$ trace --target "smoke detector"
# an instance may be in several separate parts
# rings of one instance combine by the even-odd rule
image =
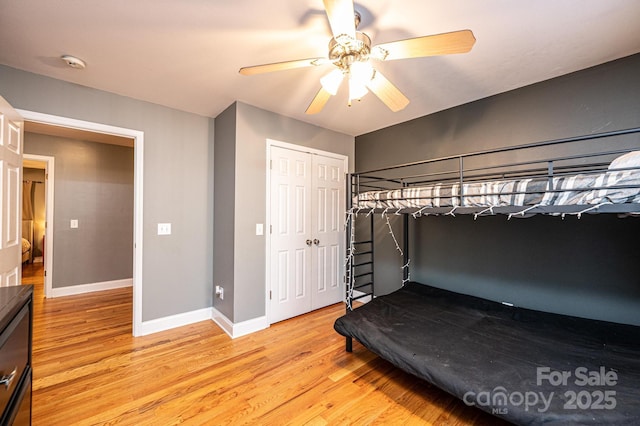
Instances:
[[[82,60],[78,58],[71,55],[64,55],[60,57],[68,66],[77,69],[83,69],[86,67],[86,63]]]

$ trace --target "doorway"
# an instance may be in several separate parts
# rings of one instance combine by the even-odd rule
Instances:
[[[136,130],[112,126],[99,123],[89,122],[30,111],[22,110],[16,110],[27,121],[43,125],[47,125],[74,131],[94,133],[132,139],[134,152],[134,199],[133,264],[133,336],[142,335],[142,292],[143,208],[143,162],[144,132]]]
[[[53,218],[54,182],[54,158],[49,156],[23,154],[23,198],[22,221],[22,237],[30,243],[27,258],[23,255],[23,283],[27,277],[29,282],[43,284],[43,297],[50,297],[52,285],[53,232],[47,232],[47,228],[52,229]],[[49,271],[48,275],[45,271]]]

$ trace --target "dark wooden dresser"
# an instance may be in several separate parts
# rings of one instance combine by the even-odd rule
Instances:
[[[32,313],[33,287],[29,285],[19,285],[21,286],[0,287],[0,410],[2,414],[0,418],[0,425],[31,425],[31,399],[32,369],[31,364],[32,342]]]

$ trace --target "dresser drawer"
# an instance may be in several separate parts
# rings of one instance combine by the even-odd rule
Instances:
[[[30,319],[29,304],[26,304],[15,317],[0,334],[0,411],[4,416],[24,373],[29,361],[30,335]]]
[[[20,387],[17,391],[17,399],[14,404],[14,408],[7,416],[7,424],[11,424],[13,426],[31,426],[31,394],[32,390],[31,387],[32,383],[31,376],[31,371],[29,367],[27,370],[27,374]]]

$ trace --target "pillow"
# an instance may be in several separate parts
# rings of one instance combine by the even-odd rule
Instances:
[[[23,238],[22,239],[22,252],[23,254],[27,252],[31,247],[31,245],[29,241],[27,239]]]
[[[622,155],[618,157],[612,161],[608,168],[610,170],[615,169],[636,167],[640,167],[640,151],[633,151]]]

